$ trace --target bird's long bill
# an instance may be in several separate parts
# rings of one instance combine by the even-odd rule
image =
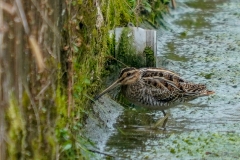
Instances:
[[[116,87],[120,85],[120,80],[118,80],[116,81],[106,89],[99,94],[100,95],[95,96],[95,98],[93,99],[97,100],[103,95]]]
[[[216,93],[213,91],[206,90],[206,91],[200,94],[200,96],[208,96]]]

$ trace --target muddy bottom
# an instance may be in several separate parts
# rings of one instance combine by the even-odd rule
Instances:
[[[165,130],[160,128],[157,130],[150,129],[149,126],[164,115],[159,111],[152,111],[140,109],[125,108],[123,114],[119,117],[112,134],[106,142],[103,151],[115,156],[111,159],[216,159],[240,159],[240,96],[240,4],[238,0],[214,0],[210,1],[202,0],[177,0],[178,4],[177,10],[171,12],[171,15],[166,15],[165,19],[168,30],[158,29],[158,67],[164,67],[178,73],[184,78],[195,83],[201,83],[206,84],[209,89],[217,92],[212,96],[199,98],[186,104],[179,105],[167,111],[171,114]],[[104,157],[102,155],[100,159],[107,159],[112,157]]]

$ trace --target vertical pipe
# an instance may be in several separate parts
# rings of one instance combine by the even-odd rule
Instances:
[[[173,10],[174,9],[176,9],[176,1],[175,0],[171,0]]]

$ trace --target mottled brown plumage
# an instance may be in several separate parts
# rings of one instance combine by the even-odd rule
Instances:
[[[185,80],[175,73],[169,70],[161,68],[142,68],[138,69],[134,68],[124,68],[121,72],[117,81],[116,81],[110,86],[97,96],[95,99],[97,99],[112,89],[120,85],[121,85],[121,90],[123,94],[128,100],[137,105],[150,109],[160,110],[165,114],[164,110],[174,106],[179,103],[189,101],[202,96],[207,96],[212,94],[215,92],[207,90],[205,85],[201,84],[196,84],[189,82]],[[165,120],[164,126],[166,122]]]

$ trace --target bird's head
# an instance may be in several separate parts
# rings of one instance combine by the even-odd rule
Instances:
[[[127,85],[132,84],[136,82],[141,78],[140,76],[140,72],[139,70],[132,67],[128,67],[130,68],[125,68],[121,70],[118,80],[115,82],[117,82],[121,85]]]
[[[115,88],[118,86],[123,85],[128,85],[132,84],[136,82],[141,78],[141,74],[139,70],[135,68],[131,67],[127,68],[125,68],[121,70],[119,77],[115,82],[102,92],[97,96],[95,97],[95,101],[96,100],[106,93]]]

